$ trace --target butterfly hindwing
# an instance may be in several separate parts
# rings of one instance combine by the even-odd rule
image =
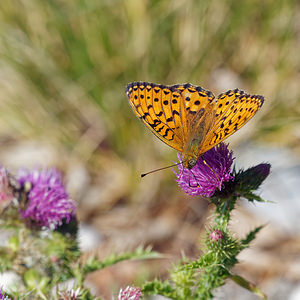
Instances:
[[[257,111],[262,105],[264,101],[264,97],[257,95],[249,95],[242,91],[237,89],[233,90],[229,90],[228,92],[220,94],[216,99],[215,106],[216,118],[215,122],[206,138],[202,148],[202,154],[208,150],[221,142],[239,129],[243,126],[254,116]]]
[[[171,86],[157,85],[152,83],[142,82],[134,82],[127,85],[126,92],[130,104],[135,113],[154,134],[168,145],[179,151],[183,151],[183,138],[184,136],[182,120],[183,114],[182,97],[179,91],[175,88]]]

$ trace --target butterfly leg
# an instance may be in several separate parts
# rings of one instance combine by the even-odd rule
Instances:
[[[202,155],[200,156],[204,164],[212,171],[216,178],[219,184],[219,190],[221,190],[221,183],[219,178],[216,173],[209,165],[205,160]]]
[[[197,181],[197,179],[193,172],[190,170],[188,170],[189,176],[189,187],[193,187],[194,188],[199,187],[199,185]],[[192,174],[193,175],[195,180],[197,183],[197,185],[195,186],[191,185],[190,178],[190,174]]]

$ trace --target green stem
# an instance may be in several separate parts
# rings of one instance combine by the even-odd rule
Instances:
[[[231,211],[235,208],[235,205],[237,198],[236,196],[232,196],[225,200],[225,199],[218,204],[216,204],[216,213],[217,211],[216,223],[220,225],[221,226],[226,226],[230,219],[230,215]]]

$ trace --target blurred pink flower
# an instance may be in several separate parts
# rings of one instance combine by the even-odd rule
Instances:
[[[121,289],[118,296],[118,300],[139,300],[142,295],[140,288],[136,287],[133,287],[127,286],[125,290],[123,290]]]
[[[49,169],[44,169],[40,171],[36,170],[32,171],[24,170],[20,170],[18,174],[18,179],[21,186],[26,189],[28,184],[28,201],[24,210],[20,210],[21,216],[26,219],[29,219],[35,222],[40,226],[44,226],[49,228],[53,227],[55,228],[59,226],[64,222],[69,223],[71,219],[75,216],[76,208],[75,202],[69,197],[62,182],[61,174],[56,169],[53,168]]]
[[[216,241],[216,242],[220,240],[223,240],[224,238],[224,233],[220,230],[212,230],[209,236],[209,237],[212,241]]]

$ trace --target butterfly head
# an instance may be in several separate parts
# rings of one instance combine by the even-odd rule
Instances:
[[[190,170],[196,165],[198,159],[197,158],[192,156],[187,156],[189,157],[184,157],[183,160],[183,164],[184,168],[186,168]]]

